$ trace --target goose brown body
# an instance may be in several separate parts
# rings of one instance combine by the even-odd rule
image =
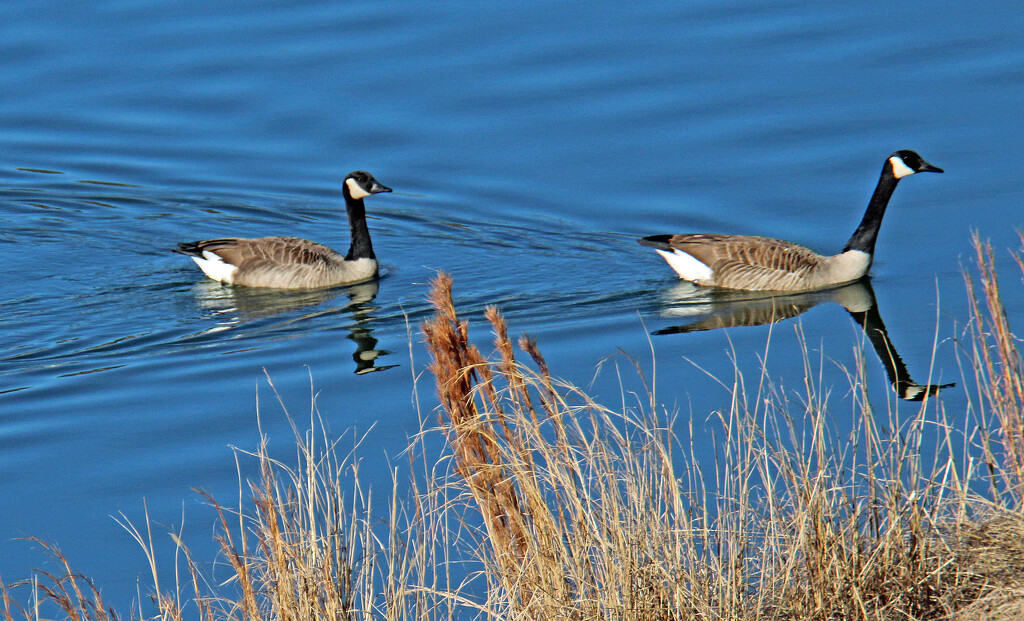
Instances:
[[[178,248],[184,253],[201,257],[208,253],[215,255],[222,262],[235,268],[226,279],[218,279],[227,284],[285,289],[330,287],[342,284],[354,284],[373,279],[377,274],[377,261],[373,259],[346,260],[345,256],[322,244],[298,237],[265,237],[261,238],[229,238],[183,243]]]
[[[853,250],[833,256],[822,256],[803,246],[782,240],[765,237],[715,234],[682,234],[645,238],[646,244],[663,253],[678,251],[685,253],[708,267],[711,274],[687,279],[698,285],[733,289],[795,291],[817,289],[853,281],[864,275],[870,265],[870,256],[860,251]]]

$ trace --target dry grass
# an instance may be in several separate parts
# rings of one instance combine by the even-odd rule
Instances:
[[[74,571],[60,549],[37,539],[33,539],[55,560],[61,572],[56,573],[39,570],[33,580],[7,585],[0,583],[0,600],[2,607],[0,618],[6,621],[21,619],[38,621],[49,611],[54,610],[68,621],[119,621],[115,611],[104,604],[100,590],[86,577]],[[28,603],[19,602],[11,591],[25,588],[30,590],[31,598]]]
[[[971,457],[955,450],[965,435],[934,399],[909,416],[879,416],[868,403],[862,374],[853,374],[855,430],[853,437],[840,441],[830,427],[827,399],[807,359],[804,392],[794,400],[763,375],[750,395],[740,374],[733,379],[731,408],[719,413],[722,430],[714,473],[708,473],[672,432],[673,422],[652,407],[653,395],[617,413],[599,406],[577,389],[553,380],[534,342],[521,338],[519,345],[537,367],[534,371],[517,361],[503,318],[492,308],[486,314],[494,331],[495,355],[486,358],[470,341],[467,324],[455,314],[449,277],[440,275],[430,296],[437,313],[423,328],[446,417],[442,422],[455,458],[454,468],[484,523],[483,554],[490,583],[487,607],[505,618],[626,619],[941,619],[997,590],[1006,598],[1012,580],[1023,580],[1024,516],[1000,495],[988,500],[971,492],[971,484],[998,470],[1016,485],[1022,469],[1013,446],[1020,438],[1020,359],[1000,301],[990,254],[978,252],[991,330],[976,335],[975,365],[988,407],[996,416],[1006,460],[988,459],[988,473]],[[993,442],[971,436],[969,440],[992,448]],[[975,324],[984,326],[980,308],[975,307]],[[926,429],[943,429],[937,438]]]
[[[219,542],[223,558],[229,562],[234,593],[206,588],[197,565],[182,545],[190,578],[187,590],[193,597],[183,597],[180,587],[171,594],[156,591],[155,600],[162,621],[326,621],[377,619],[392,621],[446,617],[449,598],[439,598],[429,586],[413,589],[409,584],[429,585],[424,578],[430,569],[444,565],[424,528],[404,531],[402,523],[418,523],[425,505],[414,505],[411,517],[399,501],[397,480],[387,504],[388,523],[374,518],[372,492],[361,487],[355,455],[359,443],[346,451],[326,434],[324,421],[311,420],[309,430],[302,434],[297,431],[297,467],[290,467],[270,457],[265,441],[253,456],[260,466],[260,477],[250,484],[251,503],[231,512],[207,496],[220,515]],[[129,524],[125,523],[149,554],[154,567],[153,545]],[[196,606],[192,612],[185,611],[186,605]]]
[[[785,390],[764,373],[750,380],[741,374],[717,381],[731,394],[731,405],[713,414],[715,461],[701,463],[689,439],[698,435],[659,406],[653,388],[625,396],[614,410],[596,403],[581,390],[554,378],[536,343],[524,337],[513,343],[502,315],[492,307],[486,315],[493,332],[493,353],[482,354],[454,308],[451,279],[440,274],[430,293],[436,314],[422,326],[440,401],[438,422],[447,444],[446,454],[427,460],[418,439],[410,451],[413,476],[395,479],[390,497],[380,504],[359,482],[358,461],[327,434],[313,407],[307,432],[296,432],[297,458],[292,467],[270,457],[265,444],[250,455],[261,467],[245,501],[230,511],[210,498],[219,516],[218,540],[229,579],[213,580],[177,537],[180,570],[171,586],[160,582],[151,531],[122,522],[146,552],[153,568],[152,614],[130,616],[165,621],[307,621],[363,619],[730,619],[1017,619],[1024,610],[1024,518],[1020,506],[1024,477],[1024,367],[999,294],[991,248],[976,241],[982,300],[968,278],[973,314],[966,351],[978,391],[971,404],[981,429],[966,428],[963,413],[949,414],[935,397],[901,411],[877,412],[868,402],[863,367],[850,372],[851,397],[840,412],[818,380],[817,364],[803,347],[805,375],[800,391]],[[2,588],[1,620],[59,618],[74,621],[117,621],[93,585],[73,570],[57,549],[49,548],[61,571]],[[474,556],[481,570],[463,583],[452,566]],[[832,417],[852,417],[854,432],[847,438],[836,432]]]
[[[973,277],[965,273],[965,283],[968,291],[972,317],[969,332],[965,341],[970,351],[977,396],[975,407],[979,412],[994,416],[1000,455],[989,454],[989,461],[1000,465],[992,471],[998,473],[1002,486],[1018,504],[1024,501],[1024,366],[1018,346],[1018,340],[1012,331],[1000,295],[995,261],[990,243],[984,242],[975,234],[973,240],[981,290],[980,302]],[[1013,254],[1018,266],[1024,276],[1024,254]],[[1024,246],[1024,234],[1020,239]]]
[[[469,341],[467,325],[457,319],[451,300],[451,280],[442,274],[435,282],[430,298],[439,312],[422,326],[446,417],[442,423],[454,456],[454,467],[482,518],[486,536],[483,554],[491,589],[487,609],[503,617],[549,618],[553,615],[596,619],[607,612],[637,611],[640,615],[683,605],[688,590],[676,587],[687,578],[677,573],[674,585],[661,582],[665,569],[651,566],[652,559],[685,554],[689,541],[673,527],[677,517],[687,515],[687,502],[676,485],[663,486],[665,479],[675,479],[668,439],[670,432],[645,421],[613,421],[613,414],[589,400],[583,393],[553,380],[533,341],[523,338],[519,344],[541,370],[533,373],[517,363],[503,318],[494,308],[486,313],[494,328],[498,360],[490,364]]]
[[[424,512],[441,513],[427,504],[413,506],[411,516],[397,498],[398,486],[386,501],[390,523],[373,519],[371,492],[360,486],[356,454],[358,442],[348,451],[326,434],[324,421],[311,421],[309,431],[297,434],[296,466],[289,466],[269,456],[266,438],[255,453],[238,452],[241,459],[253,458],[259,466],[259,476],[248,484],[250,497],[231,510],[201,491],[219,516],[216,540],[228,575],[215,582],[207,565],[196,561],[181,538],[172,533],[178,552],[173,586],[161,582],[148,512],[141,530],[123,516],[118,521],[142,547],[152,570],[151,614],[131,616],[164,621],[317,621],[441,619],[451,615],[452,597],[441,597],[424,577],[446,563],[426,528],[404,531],[401,524],[420,524]],[[40,571],[40,580],[12,585],[2,592],[6,615],[0,614],[0,621],[39,620],[38,607],[28,608],[17,604],[11,590],[30,589],[35,599],[57,604],[68,621],[118,621],[114,612],[103,608],[99,590],[72,570],[58,549],[46,548],[65,571],[61,576]]]

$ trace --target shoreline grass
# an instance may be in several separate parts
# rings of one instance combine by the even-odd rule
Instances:
[[[361,485],[354,450],[343,452],[313,407],[308,426],[295,430],[297,451],[294,465],[270,457],[265,443],[240,457],[255,459],[261,470],[235,508],[206,497],[218,512],[217,541],[230,576],[216,581],[176,535],[179,571],[172,585],[158,577],[151,526],[120,522],[139,543],[153,568],[150,613],[134,611],[125,618],[170,621],[298,621],[358,619],[845,619],[1017,619],[1024,613],[1024,364],[1001,299],[992,248],[974,237],[979,282],[964,274],[972,315],[960,342],[970,413],[949,413],[935,396],[899,415],[874,410],[868,399],[862,363],[849,373],[854,434],[843,438],[834,428],[828,388],[820,385],[806,345],[804,385],[798,392],[783,389],[764,373],[749,383],[740,373],[722,382],[733,393],[730,406],[714,413],[716,460],[701,464],[673,414],[658,405],[655,392],[626,396],[615,410],[597,403],[582,390],[556,378],[533,339],[513,341],[501,312],[489,307],[485,315],[493,334],[493,354],[480,352],[453,303],[451,277],[439,274],[429,296],[436,313],[421,326],[438,395],[437,429],[424,429],[408,449],[408,475],[393,470],[393,487],[382,501]],[[0,621],[58,618],[73,621],[116,621],[97,587],[76,572],[56,547],[44,546],[63,573],[38,572],[30,581],[0,585]],[[423,441],[440,433],[446,442],[442,456],[428,456]],[[452,568],[466,560],[476,564],[468,574]],[[1013,255],[1024,275],[1022,254]]]
[[[944,618],[975,600],[991,578],[958,561],[961,528],[972,528],[980,510],[998,512],[1005,528],[1022,526],[1021,515],[972,492],[969,485],[978,472],[968,463],[959,463],[952,447],[958,432],[945,417],[928,420],[928,401],[906,420],[883,419],[869,405],[860,375],[854,377],[856,433],[844,442],[831,429],[827,403],[807,359],[804,392],[793,400],[763,375],[750,395],[740,374],[734,378],[732,407],[718,413],[721,435],[714,472],[708,473],[671,431],[671,419],[644,404],[615,413],[594,403],[582,392],[552,379],[535,343],[525,338],[518,343],[537,371],[516,362],[504,322],[493,308],[487,313],[495,335],[496,360],[487,360],[472,344],[450,301],[451,281],[442,275],[434,284],[432,300],[439,313],[423,327],[447,420],[443,421],[462,481],[487,527],[481,554],[492,579],[487,601],[506,618],[728,619]],[[925,428],[934,423],[947,430],[933,464],[925,463],[921,446]]]

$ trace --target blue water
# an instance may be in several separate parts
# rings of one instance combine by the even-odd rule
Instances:
[[[255,448],[259,422],[287,459],[292,431],[267,381],[267,375],[296,419],[308,420],[311,396],[334,432],[373,430],[360,448],[365,476],[385,486],[387,467],[420,427],[412,383],[428,361],[415,328],[426,312],[425,284],[438,269],[453,273],[458,304],[475,321],[487,303],[503,307],[514,331],[536,335],[556,374],[590,385],[597,364],[621,351],[657,368],[659,399],[693,417],[699,434],[712,411],[728,406],[728,396],[703,371],[731,377],[732,359],[752,373],[770,338],[769,368],[779,382],[798,390],[803,377],[794,324],[648,336],[687,320],[677,281],[660,258],[633,240],[644,234],[709,231],[781,236],[823,252],[837,252],[856,226],[887,154],[910,147],[947,173],[906,179],[896,192],[878,244],[873,287],[893,343],[918,381],[959,382],[941,393],[947,411],[963,413],[967,401],[953,343],[968,319],[961,270],[971,262],[970,232],[992,240],[1003,262],[1005,300],[1015,323],[1024,318],[1024,288],[1004,249],[1020,247],[1014,230],[1024,227],[1020,105],[1024,95],[1024,10],[1008,2],[977,9],[958,2],[907,3],[882,9],[870,2],[437,3],[433,2],[11,2],[0,3],[0,400],[0,576],[7,583],[52,566],[27,535],[56,543],[122,612],[148,583],[145,557],[111,516],[120,513],[182,531],[198,557],[213,560],[212,513],[191,489],[202,488],[230,503],[239,496],[233,447]],[[372,236],[385,273],[378,286],[294,294],[223,289],[170,249],[179,241],[222,236],[296,235],[347,248],[340,182],[353,169],[366,169],[396,192],[367,199]],[[798,319],[807,344],[820,359],[840,419],[849,387],[836,364],[853,366],[863,335],[840,305],[822,302]],[[866,354],[873,395],[881,408],[895,407],[880,362]],[[621,396],[616,373],[603,373],[591,389],[614,405]],[[419,381],[421,411],[432,420],[433,387]]]

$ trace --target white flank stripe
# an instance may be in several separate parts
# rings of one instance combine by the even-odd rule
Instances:
[[[191,257],[207,276],[216,281],[229,284],[233,283],[233,278],[236,271],[237,267],[223,261],[221,257],[210,251],[203,251],[203,258],[193,256]]]
[[[711,281],[713,272],[707,265],[688,254],[677,249],[670,252],[659,249],[655,249],[677,273],[681,279],[693,282],[706,282]]]

